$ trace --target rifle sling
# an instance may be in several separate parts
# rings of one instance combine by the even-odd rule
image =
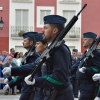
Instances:
[[[32,89],[33,87],[33,91],[31,93],[29,100],[33,100],[35,92],[35,87],[33,85]]]

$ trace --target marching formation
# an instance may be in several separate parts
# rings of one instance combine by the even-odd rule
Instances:
[[[49,15],[44,17],[44,26],[42,32],[43,33],[33,32],[27,32],[23,34],[23,46],[27,51],[22,59],[21,65],[17,65],[13,67],[11,67],[5,66],[5,67],[2,71],[3,75],[9,75],[4,81],[6,85],[4,86],[4,90],[6,90],[15,86],[19,84],[22,84],[21,91],[21,95],[19,99],[20,100],[74,100],[74,97],[78,99],[78,91],[80,91],[80,93],[79,100],[100,100],[100,91],[99,86],[100,74],[100,52],[97,48],[98,45],[100,40],[99,39],[95,33],[91,32],[87,32],[83,34],[83,38],[82,43],[83,41],[83,47],[87,50],[83,52],[85,53],[84,54],[80,53],[77,49],[73,49],[72,54],[71,56],[71,53],[68,47],[64,42],[60,36],[61,35],[62,36],[66,34],[66,30],[67,31],[73,26],[69,27],[67,25],[65,32],[63,31],[65,28],[66,18],[63,17],[58,15]],[[70,25],[74,25],[75,21],[71,23],[74,23]],[[65,34],[60,34],[60,33],[64,33]],[[14,78],[11,77],[14,76]]]

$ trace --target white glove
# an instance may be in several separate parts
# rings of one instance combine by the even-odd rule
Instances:
[[[9,80],[6,78],[5,80],[4,78],[4,83],[7,84]]]
[[[3,75],[10,74],[11,72],[11,68],[9,67],[5,67],[2,71]]]
[[[94,100],[100,100],[99,96],[98,98],[97,96]]]
[[[100,79],[100,74],[94,74],[92,77],[93,80],[96,81]]]
[[[4,89],[5,91],[10,88],[8,84],[7,84],[3,87],[3,91]]]
[[[27,85],[34,85],[35,83],[35,79],[33,77],[33,81],[31,81],[29,80],[31,76],[30,74],[29,76],[25,77],[24,81],[25,81]]]
[[[80,68],[79,67],[79,72],[84,73],[85,73],[86,68],[84,67]]]
[[[14,79],[14,76],[12,76],[12,79]]]

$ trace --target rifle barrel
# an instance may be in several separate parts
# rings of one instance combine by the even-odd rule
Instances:
[[[87,5],[88,4],[84,4],[84,5],[80,11],[77,15],[77,18],[79,16],[82,11]]]

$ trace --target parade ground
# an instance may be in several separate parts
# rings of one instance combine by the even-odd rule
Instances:
[[[2,90],[0,90],[0,100],[19,100],[20,94],[19,93],[15,95],[4,95],[4,91]],[[74,100],[79,100],[75,98]]]
[[[4,95],[4,91],[2,90],[0,90],[0,100],[19,100],[20,94],[12,95]],[[75,98],[74,100],[79,100]]]

